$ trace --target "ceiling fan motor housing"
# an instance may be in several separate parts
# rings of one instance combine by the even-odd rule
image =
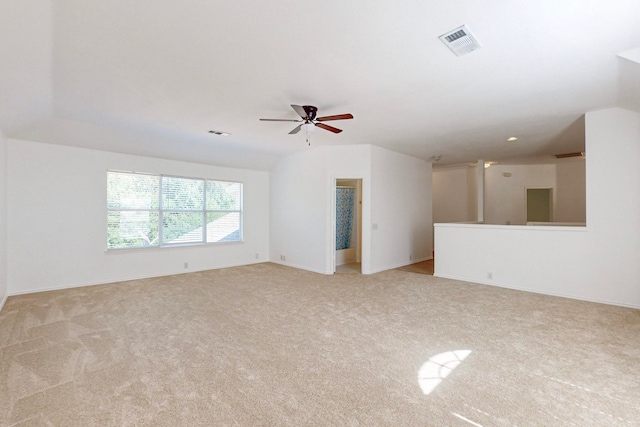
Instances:
[[[302,107],[305,111],[309,120],[314,120],[316,117],[317,112],[318,108],[314,106],[306,105]]]

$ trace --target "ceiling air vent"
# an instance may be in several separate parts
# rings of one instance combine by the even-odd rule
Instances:
[[[471,52],[480,48],[481,46],[467,28],[464,25],[444,34],[439,37],[442,42],[458,57]]]

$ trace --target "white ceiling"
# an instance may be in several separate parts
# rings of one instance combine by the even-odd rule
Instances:
[[[480,158],[492,161],[583,150],[584,140],[583,113],[618,104],[640,106],[639,65],[616,55],[640,46],[640,1],[636,0],[419,0],[390,1],[386,0],[305,2],[294,0],[265,2],[241,0],[112,0],[105,2],[78,0],[51,0],[47,9],[40,0],[2,0],[0,86],[6,99],[0,101],[0,128],[9,136],[152,156],[268,170],[279,157],[308,148],[303,133],[288,135],[295,123],[259,122],[259,118],[297,118],[289,104],[316,105],[320,116],[351,112],[356,119],[330,123],[344,130],[340,135],[317,129],[311,138],[311,145],[373,144],[429,160],[433,155],[442,155],[440,164],[471,163]],[[455,57],[437,37],[465,23],[483,47],[465,56]],[[232,133],[228,138],[207,134],[210,128]],[[521,138],[514,144],[505,141],[512,134]]]

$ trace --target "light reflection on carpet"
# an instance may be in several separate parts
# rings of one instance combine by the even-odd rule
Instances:
[[[452,413],[452,415],[476,427],[483,427],[482,425],[475,422],[461,415],[456,413]]]
[[[432,357],[421,366],[418,375],[418,382],[424,394],[428,395],[471,353],[471,350],[456,350],[441,353]]]

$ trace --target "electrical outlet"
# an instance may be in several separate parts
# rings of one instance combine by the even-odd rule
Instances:
[[[412,260],[412,255],[410,255],[409,258],[409,260]]]
[[[184,269],[188,269],[189,265],[188,262],[184,262]]]
[[[488,272],[487,275],[487,279],[491,280],[493,279],[493,275],[492,272]]]
[[[255,257],[256,260],[259,259],[259,253],[257,253],[256,252]]]

